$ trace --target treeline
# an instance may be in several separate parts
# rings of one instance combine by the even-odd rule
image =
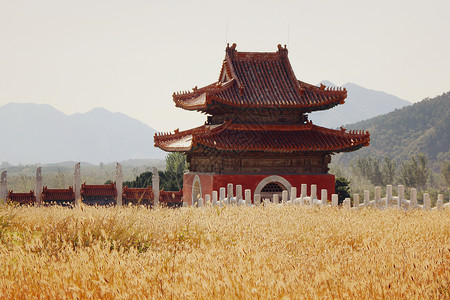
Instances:
[[[159,176],[160,180],[160,189],[163,189],[167,191],[177,191],[183,189],[183,176],[184,172],[188,169],[188,165],[186,161],[185,155],[180,153],[175,152],[169,153],[166,157],[166,171],[158,171]],[[135,188],[140,188],[149,186],[152,187],[152,181],[153,173],[149,171],[139,174],[134,181],[125,181],[124,186]]]
[[[401,184],[407,187],[414,187],[424,191],[429,185],[430,181],[434,181],[431,175],[430,163],[428,157],[424,154],[416,154],[418,155],[411,156],[409,160],[398,163],[391,158],[387,157],[381,159],[371,156],[356,159],[351,165],[353,176],[360,176],[364,178],[369,182],[375,186],[384,186],[390,184]],[[441,182],[443,182],[444,188],[448,189],[450,185],[450,162],[447,161],[441,164]]]

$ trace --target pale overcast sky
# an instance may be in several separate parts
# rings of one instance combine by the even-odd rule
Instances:
[[[95,107],[103,107],[114,112],[123,112],[159,130],[164,131],[201,125],[206,118],[199,113],[184,111],[175,107],[171,97],[173,92],[211,83],[217,81],[227,42],[237,44],[237,51],[276,51],[278,43],[288,44],[290,61],[298,79],[314,84],[327,79],[338,85],[352,82],[370,89],[381,90],[412,102],[435,96],[450,90],[450,0],[408,1],[338,1],[334,0],[310,1],[212,1],[88,0],[67,1],[61,0],[0,0],[0,106],[12,102],[47,103],[68,114],[88,111]]]

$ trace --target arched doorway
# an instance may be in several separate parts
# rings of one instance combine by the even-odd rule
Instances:
[[[281,202],[282,191],[287,189],[288,193],[288,197],[290,197],[291,189],[292,185],[284,178],[280,176],[276,175],[272,175],[267,177],[260,181],[255,190],[254,194],[261,194],[261,201],[264,201],[264,199],[268,199],[273,200],[273,194],[279,194],[279,199]]]
[[[202,192],[201,188],[201,184],[200,179],[198,175],[196,175],[193,181],[192,190],[192,197],[191,195],[192,202],[192,206],[196,206],[199,198],[201,198]]]

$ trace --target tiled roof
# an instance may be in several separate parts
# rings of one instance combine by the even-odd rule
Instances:
[[[352,131],[348,132],[344,129],[338,130],[329,129],[314,125],[310,122],[300,125],[262,125],[234,124],[229,121],[221,125],[217,126],[204,125],[204,126],[181,132],[177,130],[174,134],[165,133],[154,136],[155,146],[167,151],[184,152],[189,152],[193,146],[202,146],[222,151],[251,151],[274,152],[307,152],[314,151],[337,152],[353,151],[369,144],[370,140],[370,136],[368,132],[358,131]]]
[[[105,197],[113,197],[117,196],[117,191],[114,183],[102,185],[88,185],[84,182],[81,187],[81,195],[84,197],[100,196]]]
[[[33,191],[32,192],[31,189],[29,193],[15,193],[12,191],[10,191],[8,192],[7,201],[10,202],[22,204],[33,204],[36,202],[36,198]]]
[[[154,196],[153,191],[151,187],[143,188],[128,188],[126,185],[123,190],[123,198],[129,200],[153,200]]]
[[[74,201],[75,199],[75,194],[72,187],[70,187],[67,189],[49,189],[45,186],[44,188],[43,186],[42,197],[42,201],[44,202],[59,201]]]
[[[286,48],[278,47],[278,51],[265,53],[253,52],[239,52],[235,50],[236,44],[231,47],[227,47],[226,54],[218,81],[202,88],[194,88],[191,92],[174,93],[173,98],[176,106],[189,110],[207,111],[218,104],[235,107],[246,108],[292,108],[301,109],[306,112],[327,109],[343,103],[347,95],[347,90],[338,88],[326,88],[323,84],[319,87],[297,80],[289,61]]]
[[[160,198],[160,202],[165,203],[180,203],[182,202],[183,192],[182,190],[178,191],[167,191],[161,190],[159,200]]]

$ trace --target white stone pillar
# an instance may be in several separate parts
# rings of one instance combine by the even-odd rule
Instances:
[[[416,208],[417,204],[417,189],[415,188],[411,188],[410,194],[411,194],[410,204],[411,208]]]
[[[392,200],[392,185],[387,185],[386,188],[386,207],[389,207]]]
[[[430,210],[431,208],[431,201],[428,193],[424,193],[423,196],[423,209],[426,210]]]
[[[291,192],[290,199],[292,202],[293,205],[294,201],[297,197],[297,187],[291,187]]]
[[[38,167],[36,171],[35,192],[36,202],[37,207],[42,205],[42,171],[41,167]]]
[[[116,188],[117,192],[116,205],[119,207],[121,207],[123,203],[123,178],[122,167],[120,163],[117,163],[116,166]]]
[[[273,204],[278,204],[279,202],[279,195],[277,194],[273,194]]]
[[[259,194],[254,194],[254,205],[256,206],[260,206],[261,202],[261,195]]]
[[[364,193],[364,204],[366,207],[369,206],[370,200],[370,195],[369,190],[365,190]]]
[[[375,188],[375,207],[378,207],[379,205],[379,204],[381,197],[381,187],[377,186]]]
[[[219,189],[219,203],[220,201],[219,205],[223,205],[226,203],[224,203],[226,199],[226,189],[223,187]]]
[[[332,207],[337,207],[338,205],[338,195],[336,194],[332,194]]]
[[[310,194],[311,200],[312,205],[315,202],[313,201],[317,199],[317,185],[313,184],[311,186],[311,196]]]
[[[160,187],[160,181],[158,169],[155,167],[153,167],[152,170],[152,188],[154,196],[154,202],[153,200],[154,208],[155,208],[159,207],[159,203]],[[194,204],[194,199],[192,199],[192,200]]]
[[[328,204],[327,201],[327,191],[326,189],[322,189],[321,192],[321,201],[323,206],[324,204],[324,206]]]
[[[250,189],[246,189],[244,192],[245,195],[245,199],[246,205],[251,205],[251,191]]]
[[[359,198],[359,194],[353,194],[353,199],[354,205],[353,205],[354,207],[359,208],[360,201]]]
[[[205,206],[207,206],[211,205],[211,195],[207,194],[205,196]]]
[[[8,194],[7,185],[7,171],[3,171],[1,174],[0,181],[0,204],[2,204],[6,203],[6,199]]]
[[[204,199],[203,198],[199,198],[197,204],[199,208],[202,208],[204,205]]]
[[[442,210],[443,208],[443,194],[438,194],[438,198],[436,204],[438,210]]]
[[[350,209],[351,205],[351,203],[350,198],[345,198],[343,203],[343,207],[346,209]]]
[[[238,200],[243,200],[242,187],[242,185],[236,185],[236,199],[238,203],[240,201]]]
[[[300,199],[301,197],[300,204],[303,205],[304,205],[304,200],[303,200],[307,195],[307,184],[301,184],[301,192]]]
[[[233,185],[232,183],[228,183],[227,188],[227,199],[229,204],[231,204],[231,200],[234,196],[233,195]]]
[[[286,204],[286,203],[288,200],[288,192],[287,190],[283,190],[282,193],[282,204]]]
[[[75,163],[74,177],[74,181],[73,188],[75,195],[75,207],[80,207],[82,201],[81,200],[81,176],[80,163],[79,161],[76,165]]]
[[[398,208],[400,209],[402,208],[403,200],[405,196],[404,195],[404,186],[402,185],[398,185]]]
[[[218,195],[217,191],[213,191],[212,194],[212,205],[216,206],[218,203]]]

